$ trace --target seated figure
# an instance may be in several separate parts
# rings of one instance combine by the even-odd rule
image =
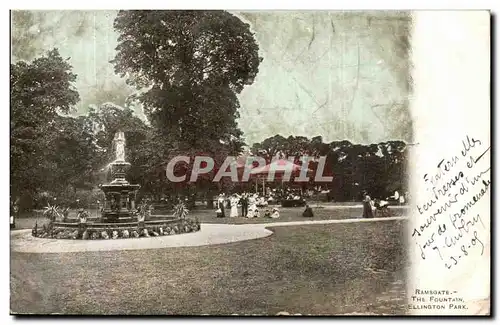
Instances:
[[[273,208],[272,213],[270,216],[270,218],[277,219],[275,218],[279,218],[279,212],[277,208]]]
[[[309,205],[306,205],[306,207],[303,213],[303,217],[307,218],[311,218],[314,217],[313,211],[312,210]]]
[[[268,205],[268,204],[267,200],[263,197],[260,197],[258,200],[257,205],[261,207],[264,207]]]

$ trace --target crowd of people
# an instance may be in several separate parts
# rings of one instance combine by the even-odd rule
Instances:
[[[254,218],[265,217],[275,219],[280,218],[280,212],[278,207],[269,208],[269,205],[277,202],[272,193],[265,196],[260,195],[256,193],[250,193],[244,192],[240,194],[236,193],[229,195],[223,193],[218,196],[215,203],[216,211],[216,216],[220,218],[228,217],[233,218],[239,217],[250,218]],[[305,209],[302,215],[307,218],[311,218],[314,216],[312,208],[309,205],[305,204]],[[291,200],[295,199],[296,200],[303,198],[296,193],[288,193]],[[284,199],[288,199],[287,195]]]
[[[296,190],[288,190],[284,192],[283,198],[286,200],[301,200],[302,198],[302,196],[300,192]]]
[[[222,193],[217,197],[216,206],[216,211],[217,217],[225,217],[228,215],[233,218],[235,217],[256,218],[261,217],[261,208],[263,211],[263,216],[275,219],[279,217],[279,211],[277,207],[270,209],[266,208],[273,199],[268,196],[267,197],[261,196],[255,193],[250,193],[244,192],[240,194],[236,193],[229,195]]]

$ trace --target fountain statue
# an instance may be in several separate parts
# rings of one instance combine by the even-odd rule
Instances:
[[[135,202],[137,190],[141,187],[137,184],[131,184],[125,179],[126,173],[131,164],[125,161],[125,133],[120,131],[115,134],[114,140],[115,148],[115,160],[110,164],[112,176],[114,178],[109,184],[101,185],[101,189],[105,195],[104,205],[101,216],[101,220],[104,222],[127,222],[134,221],[136,212]]]
[[[115,145],[116,158],[115,161],[125,161],[125,137],[123,132],[117,132],[114,139]]]

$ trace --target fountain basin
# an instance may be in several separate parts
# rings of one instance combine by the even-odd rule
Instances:
[[[106,223],[102,222],[88,223],[73,223],[53,222],[50,227],[33,228],[33,236],[43,238],[70,239],[119,239],[171,235],[200,231],[201,227],[199,221],[187,218],[183,219],[170,218],[162,220],[153,220],[141,222],[118,222]]]

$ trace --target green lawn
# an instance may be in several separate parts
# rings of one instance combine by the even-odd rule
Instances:
[[[279,219],[263,218],[263,211],[261,208],[261,218],[254,218],[250,219],[246,218],[217,218],[215,214],[214,210],[204,209],[197,209],[190,212],[189,217],[197,217],[203,223],[219,223],[232,224],[255,223],[263,223],[291,221],[296,221],[311,220],[301,217],[305,208],[283,208],[279,207],[280,215]],[[362,208],[328,207],[329,208],[313,207],[314,217],[312,220],[320,220],[360,218],[362,214]],[[22,216],[16,219],[16,229],[31,229],[37,220],[40,225],[47,221],[39,214],[37,218],[34,213]],[[400,216],[405,214],[408,210],[401,207],[390,207],[394,216]],[[70,217],[76,218],[76,212],[73,212]],[[96,212],[92,210],[92,216],[97,216]],[[156,211],[157,214],[169,212]],[[229,210],[227,210],[226,214],[229,214]]]
[[[405,294],[404,288],[406,256],[403,233],[405,221],[385,221],[383,222],[277,227],[272,229],[276,234],[266,238],[229,244],[199,247],[146,250],[50,254],[31,254],[11,252],[11,311],[21,313],[110,314],[275,314],[281,311],[305,314],[329,314],[354,312],[403,313]]]
[[[193,211],[192,216],[197,216],[202,223],[225,223],[232,224],[255,223],[264,223],[279,222],[313,220],[331,220],[350,219],[361,218],[362,214],[362,208],[324,208],[312,206],[314,215],[314,218],[310,219],[302,217],[303,210],[305,209],[300,207],[290,208],[283,208],[279,207],[280,217],[279,219],[264,218],[263,209],[261,209],[261,218],[225,218],[216,218],[214,211],[204,210],[201,212]],[[394,216],[401,216],[407,213],[407,209],[395,207],[391,210]],[[229,210],[225,213],[228,214]]]

